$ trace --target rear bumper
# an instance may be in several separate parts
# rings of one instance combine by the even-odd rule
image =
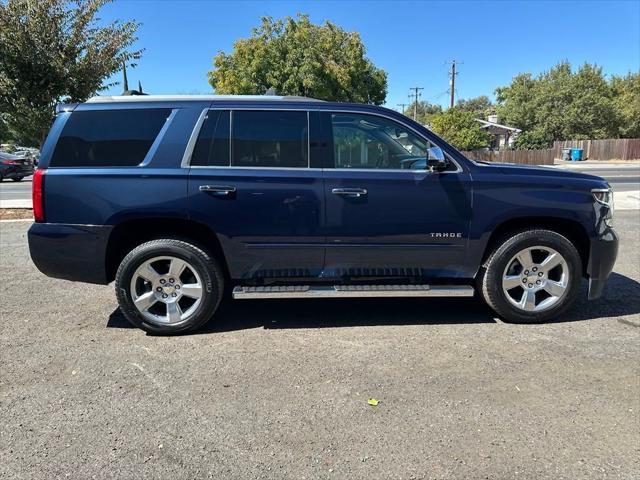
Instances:
[[[108,284],[105,259],[107,244],[112,227],[106,226],[34,223],[29,230],[28,237],[31,258],[38,269],[46,275],[51,277],[75,281],[100,284]]]
[[[31,166],[17,166],[16,168],[8,169],[2,172],[2,177],[7,179],[27,177],[28,176],[33,175],[35,169]]]
[[[590,255],[587,268],[587,272],[589,279],[589,291],[588,296],[589,300],[595,299],[600,297],[605,283],[613,269],[617,257],[619,240],[615,231],[611,228],[605,228],[598,237],[591,242]]]

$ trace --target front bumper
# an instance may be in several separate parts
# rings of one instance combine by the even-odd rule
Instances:
[[[106,259],[107,245],[112,226],[77,225],[44,223],[34,223],[28,231],[28,239],[31,258],[38,269],[46,275],[51,277],[75,281],[100,284],[107,284]]]
[[[597,238],[591,241],[590,255],[587,268],[587,272],[589,280],[589,286],[588,299],[590,300],[599,298],[601,296],[605,283],[613,269],[616,259],[618,251],[619,241],[618,235],[613,228],[608,227],[601,230]]]

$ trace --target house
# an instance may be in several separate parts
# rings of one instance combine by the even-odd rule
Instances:
[[[498,123],[498,119],[497,115],[489,115],[487,120],[475,119],[482,124],[481,129],[485,130],[492,135],[492,138],[490,148],[496,150],[505,149],[511,147],[515,139],[521,131],[520,129],[504,125]]]

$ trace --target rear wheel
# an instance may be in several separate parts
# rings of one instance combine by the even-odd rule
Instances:
[[[20,176],[21,177],[13,177],[12,179],[13,181],[18,182],[22,181],[24,177]]]
[[[156,334],[176,334],[194,330],[206,323],[214,314],[223,295],[224,285],[222,270],[214,259],[204,250],[187,242],[171,239],[161,239],[145,243],[132,250],[123,260],[116,274],[116,293],[121,310],[127,319],[136,326],[148,332]]]
[[[561,314],[574,302],[579,292],[582,274],[582,264],[579,254],[571,242],[563,236],[555,232],[547,230],[530,230],[513,235],[492,253],[480,272],[479,288],[486,303],[507,321],[529,323],[545,321]]]

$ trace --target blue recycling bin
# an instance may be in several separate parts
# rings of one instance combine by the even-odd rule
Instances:
[[[571,151],[571,160],[574,161],[582,161],[583,159],[583,149],[576,148],[572,148]]]

